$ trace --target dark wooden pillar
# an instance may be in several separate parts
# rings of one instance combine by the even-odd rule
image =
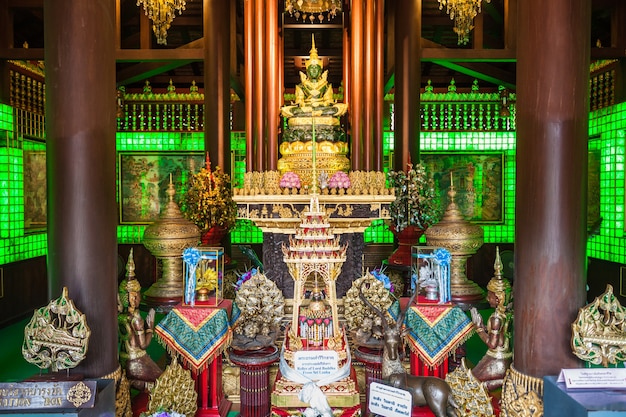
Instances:
[[[50,298],[58,298],[64,285],[77,307],[86,314],[91,333],[87,358],[77,369],[88,378],[106,375],[118,368],[117,337],[117,247],[116,236],[117,216],[115,178],[116,153],[115,148],[115,0],[74,1],[70,0],[44,0],[44,19],[46,78],[46,119],[48,194],[48,270]]]
[[[230,145],[230,45],[230,10],[229,3],[221,0],[204,0],[203,15],[205,44],[204,49],[204,80],[205,84],[204,95],[205,112],[204,119],[205,149],[209,154],[213,166],[220,166],[224,172],[230,174],[231,168]]]
[[[419,159],[420,103],[420,88],[421,70],[420,66],[421,12],[421,0],[396,0],[395,21],[395,78],[394,115],[395,121],[394,144],[394,170],[405,169],[409,160],[417,163]]]
[[[535,377],[558,374],[561,368],[576,367],[580,364],[570,351],[571,323],[575,320],[578,310],[585,302],[586,258],[586,190],[589,95],[590,0],[553,0],[548,8],[542,0],[526,0],[518,2],[517,120],[517,178],[515,259],[516,273],[514,287],[515,307],[514,366],[519,372]]]

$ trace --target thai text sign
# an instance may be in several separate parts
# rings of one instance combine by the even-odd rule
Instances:
[[[55,382],[34,382],[0,383],[0,412],[8,410],[38,409],[61,408],[89,408],[94,407],[97,381],[57,381]]]
[[[573,369],[562,369],[556,382],[564,382],[567,389],[583,388],[586,389],[626,389],[626,368],[575,368]]]
[[[376,382],[372,382],[369,386],[369,397],[368,410],[374,414],[387,417],[410,417],[412,408],[412,399],[411,395],[408,391],[386,385]]]
[[[332,350],[319,350],[315,351],[297,351],[294,355],[294,366],[297,371],[308,378],[314,381],[319,380],[325,377],[333,374],[338,371],[338,355],[336,351]]]

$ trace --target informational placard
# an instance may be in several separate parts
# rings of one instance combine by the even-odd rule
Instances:
[[[565,383],[566,389],[626,389],[626,368],[576,368],[572,369],[562,369],[556,382],[561,382]]]
[[[93,408],[95,401],[97,382],[93,380],[89,381],[67,381],[45,382],[34,382],[0,383],[0,413],[3,411],[13,411],[31,409],[60,409]]]
[[[308,378],[314,381],[317,381],[338,371],[338,355],[336,351],[332,350],[321,350],[317,351],[298,351],[294,353],[294,368],[299,372]]]
[[[376,382],[372,382],[369,386],[369,395],[368,410],[374,414],[387,417],[410,417],[412,408],[412,398],[409,391],[393,387]]]

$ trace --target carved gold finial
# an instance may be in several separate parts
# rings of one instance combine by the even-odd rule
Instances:
[[[510,297],[512,288],[510,282],[502,276],[502,271],[503,267],[499,253],[499,247],[496,247],[496,258],[494,264],[494,277],[487,283],[487,290],[494,293],[498,298],[498,309],[506,309],[511,297]]]
[[[309,58],[306,62],[305,64],[306,68],[307,68],[312,65],[319,65],[321,69],[322,67],[323,69],[323,64],[321,60],[319,58],[317,50],[315,44],[314,33],[312,36],[312,46],[310,51]]]
[[[128,260],[126,266],[126,272],[127,270],[126,277],[129,278],[134,278],[135,276],[135,265],[133,255],[133,248],[131,248],[129,254]]]
[[[133,255],[133,249],[131,247],[128,260],[126,266],[126,291],[129,293],[133,292],[138,294],[141,290],[141,286],[139,282],[135,277],[135,265]]]
[[[502,272],[503,266],[501,260],[498,246],[496,246],[496,257],[494,262],[494,266],[495,276],[502,276]]]

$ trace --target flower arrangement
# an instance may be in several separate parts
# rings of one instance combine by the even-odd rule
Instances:
[[[222,172],[220,167],[216,167],[214,171],[211,171],[211,165],[207,156],[206,166],[196,173],[191,176],[187,190],[183,195],[180,204],[181,210],[186,217],[200,228],[203,234],[214,226],[219,226],[228,229],[234,226],[236,220],[237,210],[237,206],[232,197],[232,193],[230,176]]]
[[[408,226],[416,226],[422,229],[427,229],[430,225],[434,224],[440,219],[441,211],[439,197],[435,190],[433,178],[427,173],[426,168],[420,164],[413,165],[409,163],[406,171],[389,171],[388,178],[389,185],[394,189],[395,199],[390,205],[391,226],[395,229],[395,232],[399,232]]]
[[[219,272],[214,269],[208,268],[202,274],[198,269],[196,273],[197,281],[197,288],[199,289],[203,288],[207,290],[207,291],[211,291],[217,289],[220,276],[221,276],[221,272]]]
[[[329,188],[341,188],[346,189],[351,186],[351,182],[348,174],[342,171],[336,171],[330,178],[328,185]]]
[[[301,186],[301,182],[299,177],[295,172],[289,171],[283,174],[280,180],[279,186],[282,188],[292,188],[299,189]]]

